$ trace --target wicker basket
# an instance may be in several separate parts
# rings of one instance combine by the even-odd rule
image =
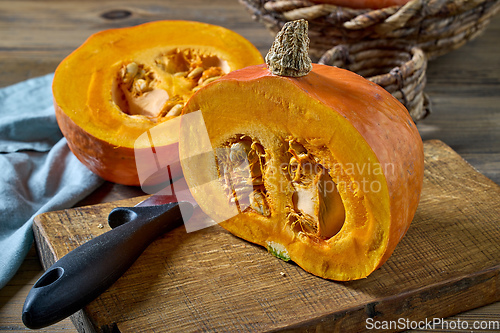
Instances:
[[[352,44],[364,40],[403,40],[421,48],[426,54],[429,60],[446,53],[461,46],[484,30],[492,16],[500,10],[500,1],[496,0],[412,0],[402,7],[396,6],[376,10],[362,9],[353,9],[326,4],[315,4],[306,0],[240,0],[256,18],[266,25],[273,33],[277,33],[285,22],[303,18],[309,21],[309,36],[311,40],[310,51],[313,60],[319,59],[324,52],[339,44]]]
[[[361,42],[354,44],[338,45],[328,51],[320,58],[319,63],[347,69],[354,72],[383,87],[401,102],[407,109],[415,122],[424,118],[431,112],[429,100],[424,92],[427,62],[424,52],[419,48],[405,43],[394,41],[380,40]]]
[[[425,84],[427,60],[431,60],[457,48],[479,35],[486,27],[490,20],[500,9],[500,0],[410,0],[405,6],[395,6],[376,10],[366,9],[353,9],[326,4],[316,4],[306,0],[239,0],[253,14],[254,18],[265,24],[273,33],[277,33],[286,22],[304,18],[309,21],[310,55],[313,61],[345,68],[355,72],[382,86],[403,103],[415,121],[421,120],[429,114],[431,109],[429,100],[423,91]]]

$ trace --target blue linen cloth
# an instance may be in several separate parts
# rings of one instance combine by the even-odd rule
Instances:
[[[0,288],[4,287],[17,271],[33,243],[32,221],[35,216],[44,212],[69,208],[99,187],[104,181],[90,171],[73,155],[60,131],[56,121],[51,88],[53,73],[0,89]]]

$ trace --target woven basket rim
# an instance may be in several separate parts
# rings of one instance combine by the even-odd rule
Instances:
[[[254,18],[259,20],[275,33],[279,31],[284,23],[297,19],[305,19],[309,21],[309,30],[311,41],[311,55],[316,58],[333,45],[370,39],[397,39],[408,40],[424,49],[429,60],[446,53],[461,46],[467,41],[477,36],[487,25],[491,17],[500,11],[500,1],[496,0],[411,0],[404,5],[388,7],[380,9],[355,9],[323,3],[317,3],[307,0],[239,0],[249,11],[253,12]]]
[[[403,5],[386,7],[379,9],[358,9],[342,6],[335,5],[328,3],[323,3],[319,0],[314,1],[302,0],[257,0],[261,5],[262,9],[267,12],[281,13],[285,19],[290,20],[302,18],[312,20],[322,16],[327,16],[334,12],[342,11],[343,17],[346,18],[351,17],[351,19],[344,21],[344,28],[356,30],[364,28],[381,22],[382,18],[387,29],[392,29],[402,26],[411,19],[415,17],[422,19],[429,16],[435,16],[448,17],[457,15],[471,10],[489,2],[494,3],[499,0],[411,0]],[[240,2],[244,2],[251,3],[256,0],[240,0]],[[309,16],[304,18],[302,15]]]
[[[408,110],[414,121],[421,120],[428,116],[431,112],[430,102],[427,96],[423,91],[426,83],[426,76],[427,60],[424,52],[421,48],[405,43],[385,43],[385,41],[370,41],[363,44],[342,44],[335,46],[324,53],[318,63],[325,65],[335,66],[352,70],[351,65],[360,65],[365,66],[371,62],[369,56],[373,56],[378,60],[380,53],[390,52],[393,57],[386,62],[390,65],[379,63],[380,67],[368,67],[368,69],[377,71],[384,67],[393,67],[380,74],[368,76],[362,75],[367,79],[379,85],[388,91],[402,103]],[[363,60],[354,59],[362,54]],[[360,68],[366,71],[365,67]]]

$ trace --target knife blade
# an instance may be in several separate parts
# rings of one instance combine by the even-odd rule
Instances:
[[[183,177],[172,184],[170,194],[163,194],[153,195],[133,207],[121,207],[113,209],[108,216],[108,222],[112,229],[71,251],[56,262],[39,278],[30,291],[25,301],[22,313],[22,320],[26,327],[34,329],[46,327],[66,318],[81,309],[96,298],[113,284],[136,260],[147,247],[160,235],[182,225],[186,221],[190,218],[197,204],[192,197]],[[181,201],[173,190],[177,189],[182,199]]]

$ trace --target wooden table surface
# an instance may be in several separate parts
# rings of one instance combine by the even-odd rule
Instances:
[[[84,1],[30,0],[0,0],[0,88],[29,78],[53,72],[60,61],[83,42],[91,34],[104,29],[134,25],[149,21],[164,19],[181,19],[201,21],[219,25],[234,30],[248,39],[265,55],[273,38],[263,25],[252,20],[251,15],[235,0],[164,0],[122,1],[90,0]],[[500,39],[500,14],[493,19],[483,35],[459,49],[430,62],[428,67],[426,92],[431,99],[433,112],[428,118],[417,124],[423,139],[440,139],[450,146],[478,170],[500,185]],[[16,276],[0,292],[0,330],[19,332],[28,331],[21,322],[21,310],[28,291],[43,272],[36,254],[32,249]],[[78,205],[84,205],[117,200],[142,195],[141,191],[137,188],[106,183]],[[489,305],[447,319],[468,321],[472,327],[472,321],[500,321],[500,302]],[[67,319],[42,331],[47,332],[76,332],[71,322]]]

